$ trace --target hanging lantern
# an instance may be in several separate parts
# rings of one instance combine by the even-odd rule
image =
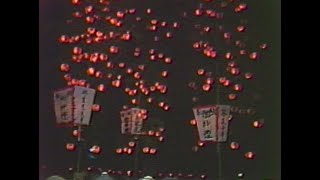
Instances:
[[[253,74],[248,72],[247,74],[246,72],[244,76],[246,77],[244,78],[248,80],[253,78]]]
[[[211,90],[211,88],[210,84],[204,84],[202,87],[203,91],[206,91],[207,92]]]
[[[227,79],[226,77],[220,77],[219,80],[220,83],[223,84],[224,84]]]
[[[174,22],[173,24],[173,28],[179,28],[180,26],[178,22]]]
[[[231,85],[231,81],[229,80],[225,80],[223,84],[223,86],[227,87]]]
[[[95,112],[99,112],[101,110],[101,106],[98,104],[93,104],[92,107],[92,111]]]
[[[132,99],[131,102],[133,105],[138,105],[138,100],[136,99]]]
[[[162,71],[161,74],[162,78],[163,76],[164,78],[168,76],[168,71]]]
[[[79,0],[71,0],[72,4],[74,5],[78,5],[82,2]]]
[[[239,75],[240,73],[240,69],[238,68],[231,68],[230,73],[233,75]]]
[[[146,11],[147,14],[151,14],[152,12],[152,11],[149,7]]]
[[[100,147],[96,145],[93,145],[95,146],[91,146],[93,147],[89,149],[90,152],[94,154],[99,154],[101,151],[101,147]]]
[[[267,44],[265,43],[264,43],[259,46],[261,50],[262,48],[263,50],[268,48]]]
[[[165,103],[164,102],[160,102],[159,101],[158,106],[162,108],[163,106],[164,108]]]
[[[134,141],[130,141],[128,144],[129,147],[134,147],[136,145]]]
[[[127,176],[132,176],[133,174],[134,173],[130,170],[129,170],[126,172]]]
[[[147,100],[148,103],[152,103],[153,101],[153,100],[150,96]]]
[[[173,177],[175,175],[173,173],[169,173],[168,175],[169,177]]]
[[[191,119],[193,120],[190,120],[190,125],[195,126],[197,123],[195,119]]]
[[[61,64],[60,66],[60,70],[63,72],[69,72],[70,70],[70,66],[67,64]]]
[[[236,28],[238,32],[244,32],[245,30],[245,26],[241,25],[238,25],[240,26],[236,26],[238,27]]]
[[[199,147],[203,147],[204,146],[204,142],[200,141],[197,142],[199,143],[197,143]]]
[[[261,128],[263,125],[263,121],[259,120],[261,121],[257,120],[253,122],[253,127],[256,128]]]
[[[150,149],[149,147],[148,147],[144,147],[142,151],[144,151],[142,152],[146,154],[149,153]]]
[[[123,150],[124,153],[127,153],[128,149],[127,147],[124,147]]]
[[[164,138],[165,137],[162,136],[158,137],[158,140],[161,142],[165,141],[164,140]]]
[[[149,129],[148,134],[149,136],[153,136],[155,133],[154,131],[150,130]]]
[[[200,178],[202,179],[206,179],[206,175],[201,175]]]
[[[104,84],[101,84],[97,86],[97,91],[101,92],[105,92],[105,88]]]
[[[155,53],[155,49],[149,49],[149,53],[150,55],[154,55]]]
[[[121,81],[119,80],[113,80],[112,82],[112,86],[119,88],[121,84]]]
[[[237,97],[237,95],[235,94],[229,94],[228,97],[229,100],[235,100]]]
[[[252,60],[257,60],[258,58],[258,53],[257,52],[253,52],[249,54],[249,59]]]
[[[243,86],[240,84],[235,84],[233,88],[234,90],[239,92],[243,90]]]
[[[85,14],[89,14],[93,12],[93,6],[89,6],[85,7]]]
[[[166,34],[166,38],[172,38],[172,36],[173,36],[171,32],[167,32]]]
[[[153,148],[151,148],[149,153],[152,154],[156,154],[157,153],[157,149]]]
[[[161,127],[159,129],[160,132],[164,132],[165,130],[165,128]]]
[[[166,64],[171,64],[172,63],[172,59],[170,57],[166,57],[165,60],[164,60]]]
[[[117,148],[116,151],[117,154],[122,154],[123,150],[122,152],[122,148]]]
[[[74,130],[73,129],[72,134],[74,137],[79,137],[80,135],[80,131],[76,130]]]
[[[205,83],[210,85],[214,83],[214,82],[213,78],[209,77],[208,79],[207,77]]]
[[[142,76],[141,75],[139,72],[135,72],[134,74],[134,78],[137,79],[141,79]]]
[[[111,54],[117,54],[119,52],[119,48],[115,46],[110,46],[109,51]]]
[[[237,177],[242,179],[243,177],[244,179],[244,173],[238,173]]]
[[[203,13],[201,9],[196,9],[194,13],[195,16],[201,16]]]
[[[93,67],[89,67],[86,72],[87,74],[87,75],[91,76],[95,75],[95,69]]]
[[[225,55],[225,58],[228,59],[228,60],[233,59],[233,54],[232,56],[231,52],[227,52]]]
[[[162,108],[166,111],[169,111],[170,110],[170,106],[168,105],[166,105]]]
[[[240,148],[240,147],[239,143],[235,142],[232,142],[230,143],[230,147],[232,150],[236,150]]]
[[[66,145],[66,149],[69,151],[74,151],[76,148],[75,144],[71,143],[67,143]]]
[[[200,76],[205,74],[205,70],[203,69],[198,69],[197,72],[198,75]]]
[[[128,148],[127,153],[129,155],[131,155],[133,152],[134,151],[130,148]]]
[[[142,71],[146,70],[145,69],[145,65],[141,64],[143,65],[138,65],[138,69]]]
[[[161,133],[157,131],[155,133],[155,137],[160,137],[161,135]]]
[[[247,152],[245,155],[246,158],[249,159],[254,159],[255,155],[253,152]]]
[[[231,37],[231,33],[227,32],[225,33],[223,34],[225,35],[223,35],[225,39],[231,39],[232,35]]]

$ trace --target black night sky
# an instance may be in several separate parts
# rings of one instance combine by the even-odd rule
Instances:
[[[246,15],[249,29],[247,34],[252,46],[265,42],[269,45],[269,49],[257,63],[241,63],[242,67],[251,71],[255,74],[255,78],[248,86],[244,95],[237,105],[246,107],[255,106],[260,117],[265,119],[265,124],[263,128],[257,129],[250,127],[253,117],[247,116],[236,116],[231,123],[232,134],[230,136],[230,141],[238,141],[242,147],[235,152],[228,148],[229,143],[223,145],[223,176],[227,179],[236,179],[237,173],[244,172],[249,179],[260,179],[267,178],[280,179],[280,117],[281,111],[280,104],[280,60],[280,2],[276,0],[262,0],[256,1],[246,0],[249,9]],[[191,150],[196,140],[194,128],[189,125],[189,120],[194,118],[192,110],[193,105],[191,101],[192,93],[187,86],[188,82],[194,79],[196,70],[201,67],[214,71],[215,67],[192,49],[192,44],[199,36],[185,26],[176,35],[176,39],[158,46],[145,41],[140,47],[151,48],[157,48],[169,55],[176,61],[168,68],[171,73],[167,83],[169,90],[167,99],[172,105],[173,109],[169,113],[158,112],[153,114],[164,122],[166,130],[165,142],[159,146],[159,153],[155,156],[141,156],[140,167],[149,172],[176,172],[200,174],[208,174],[210,180],[217,177],[217,167],[216,144],[210,143],[196,153]],[[53,91],[67,86],[59,69],[60,64],[68,61],[71,55],[71,46],[60,45],[56,40],[63,34],[83,32],[87,26],[83,23],[66,24],[66,20],[70,18],[74,9],[69,0],[44,0],[39,3],[39,41],[40,45],[39,56],[39,166],[46,166],[40,174],[62,173],[70,167],[75,167],[76,153],[65,151],[65,143],[74,142],[70,128],[58,128],[55,123],[53,103]],[[93,115],[92,120],[92,126],[86,129],[85,136],[91,144],[99,144],[102,148],[102,152],[96,160],[89,160],[84,153],[82,168],[93,165],[105,169],[129,170],[133,168],[134,156],[116,155],[115,150],[124,140],[124,136],[120,134],[120,108],[129,101],[124,94],[117,89],[109,88],[106,94],[98,94],[95,102],[102,105],[102,111]],[[122,0],[114,4],[118,7],[134,7],[138,10],[150,7],[156,11],[158,16],[168,21],[179,21],[180,12],[189,11],[197,6],[200,0]],[[201,101],[202,104],[214,104],[216,95],[212,94]],[[254,151],[258,156],[253,160],[247,160],[244,156],[245,151]],[[136,38],[147,39],[148,34],[140,33]],[[227,27],[233,23],[231,19],[222,23]],[[128,49],[136,46],[125,45]],[[84,70],[75,66],[76,71]],[[189,21],[199,22],[191,18]],[[226,18],[230,15],[226,13]]]

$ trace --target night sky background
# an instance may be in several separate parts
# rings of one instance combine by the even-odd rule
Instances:
[[[250,91],[247,99],[242,99],[243,107],[256,106],[259,117],[265,118],[265,126],[259,130],[251,127],[252,118],[248,116],[235,117],[231,122],[232,134],[230,139],[240,143],[241,149],[237,151],[231,151],[225,143],[223,147],[223,176],[227,179],[235,179],[237,173],[244,172],[249,180],[267,178],[280,179],[280,118],[281,114],[280,91],[281,87],[280,82],[281,77],[280,72],[281,67],[280,50],[281,43],[280,38],[280,2],[276,0],[262,0],[256,1],[248,0],[249,10],[247,14],[250,30],[247,35],[252,42],[266,42],[270,46],[267,52],[260,61],[255,64],[244,65],[256,74],[255,79],[248,87]],[[168,113],[161,113],[157,114],[164,123],[166,128],[165,143],[159,146],[159,153],[155,156],[143,156],[140,161],[140,166],[147,167],[156,171],[207,174],[211,177],[217,177],[217,168],[216,145],[208,144],[196,153],[190,151],[196,140],[194,128],[189,125],[189,120],[193,119],[192,104],[190,99],[192,95],[187,86],[188,81],[194,77],[190,75],[199,67],[211,68],[209,64],[197,64],[202,57],[189,49],[191,44],[194,40],[192,32],[185,29],[177,34],[177,40],[169,45],[163,45],[159,48],[178,62],[170,66],[171,77],[168,81],[169,90],[168,99],[174,108]],[[41,0],[39,6],[39,112],[39,167],[46,166],[46,168],[40,168],[40,174],[45,175],[64,172],[70,167],[75,167],[76,154],[65,151],[65,143],[74,141],[71,135],[71,129],[56,127],[53,104],[53,91],[66,86],[59,68],[61,63],[70,56],[70,47],[61,45],[56,41],[60,35],[75,31],[79,28],[83,31],[86,26],[74,26],[65,24],[66,19],[70,18],[73,8],[69,0]],[[133,169],[133,156],[120,156],[115,153],[115,149],[124,138],[120,133],[120,124],[119,109],[128,101],[121,91],[110,88],[106,95],[99,95],[95,102],[102,105],[102,111],[93,115],[92,125],[85,134],[92,144],[99,144],[103,150],[97,159],[93,160],[83,157],[83,167],[91,165],[105,169],[111,168],[122,170]],[[149,0],[141,0],[133,6],[139,8],[151,7],[162,13],[162,17],[169,19],[174,17],[180,9],[194,8],[198,1],[192,0],[178,1],[158,0],[153,3]],[[248,160],[243,157],[246,151],[256,152],[257,156],[255,160]],[[132,0],[128,0],[133,7]],[[212,104],[215,99],[213,95]],[[179,7],[174,5],[179,3]]]

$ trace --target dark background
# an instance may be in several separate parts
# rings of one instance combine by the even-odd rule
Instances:
[[[268,178],[280,179],[280,104],[280,77],[280,45],[280,2],[276,1],[260,0],[262,1],[248,1],[249,9],[248,17],[251,31],[248,32],[248,36],[253,42],[262,40],[270,45],[268,52],[260,62],[255,65],[253,71],[257,73],[257,78],[250,88],[254,89],[260,98],[257,104],[259,115],[265,119],[265,126],[261,129],[250,128],[251,117],[239,117],[239,121],[232,121],[233,134],[231,139],[240,142],[241,149],[235,152],[223,147],[223,172],[225,179],[234,179],[237,173],[244,172],[249,179]],[[68,31],[65,21],[72,12],[72,7],[69,1],[40,1],[39,38],[39,124],[39,166],[47,166],[40,170],[46,175],[63,172],[69,167],[75,167],[76,153],[66,152],[64,148],[66,142],[72,141],[70,129],[56,127],[54,114],[52,93],[55,90],[65,86],[59,68],[60,63],[70,54],[67,48],[57,43],[57,38]],[[193,78],[186,72],[194,72],[197,55],[185,50],[183,44],[181,48],[161,47],[177,60],[177,63],[172,65],[171,70],[176,73],[168,82],[170,90],[168,98],[175,108],[171,112],[160,117],[165,122],[166,130],[166,142],[160,148],[160,153],[152,158],[144,157],[141,162],[145,166],[151,167],[158,171],[167,172],[180,172],[200,174],[205,173],[213,177],[217,177],[217,160],[215,152],[215,145],[209,144],[197,153],[190,151],[195,139],[193,128],[188,125],[188,121],[193,118],[191,109],[192,105],[186,97],[192,94],[186,90],[184,79]],[[93,165],[104,169],[111,168],[123,170],[133,168],[133,156],[119,156],[114,153],[114,149],[119,146],[118,141],[122,140],[120,133],[119,110],[125,99],[118,91],[111,90],[110,95],[97,98],[96,102],[103,105],[103,112],[94,115],[92,127],[88,130],[86,134],[93,144],[100,144],[103,149],[102,154],[95,161],[84,160],[84,165]],[[178,7],[169,4],[170,2],[162,1],[158,7],[159,11],[164,12],[170,18],[170,13],[175,13]],[[247,160],[242,156],[249,149],[257,153],[257,157],[254,161]],[[186,31],[178,38],[190,40],[192,32]],[[183,2],[183,7],[194,7],[195,2]],[[143,2],[134,6],[148,7]],[[243,98],[244,107],[248,104]],[[176,47],[181,45],[177,43]]]

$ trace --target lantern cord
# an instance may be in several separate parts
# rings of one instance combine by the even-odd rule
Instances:
[[[79,145],[78,150],[77,165],[77,172],[80,173],[80,169],[81,157],[81,133],[82,135],[81,131],[82,127],[81,128],[81,123],[79,123],[78,128],[78,137],[77,142],[78,140],[78,147]]]
[[[216,150],[218,158],[218,180],[222,180],[222,157],[221,148],[221,144],[218,140],[217,138],[217,143]],[[220,97],[220,88],[219,84],[217,84],[216,95],[216,104],[219,105]],[[219,72],[219,66],[217,61],[216,66],[216,78],[218,78]]]

